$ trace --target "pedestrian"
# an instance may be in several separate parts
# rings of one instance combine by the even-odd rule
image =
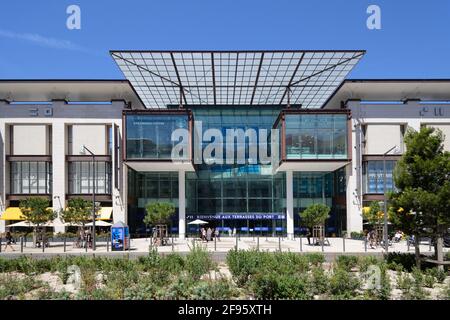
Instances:
[[[86,244],[88,248],[91,248],[92,246],[92,237],[91,232],[89,229],[86,234]]]
[[[204,241],[208,240],[206,238],[206,229],[204,228],[200,229],[202,230],[202,240]]]
[[[228,227],[227,231],[228,229],[228,234],[230,238],[232,236],[232,232],[231,228]]]
[[[309,246],[311,243],[310,239],[312,234],[311,229],[312,228],[308,227],[306,233],[308,244]]]
[[[214,232],[215,239],[216,237],[219,242],[220,240],[220,238],[219,229],[216,227],[214,231]]]
[[[371,249],[375,249],[376,247],[376,243],[377,239],[376,238],[376,234],[375,230],[371,230],[368,234],[367,239],[368,237],[369,246],[370,244]]]
[[[206,232],[206,235],[207,241],[211,241],[212,234],[212,230],[209,226]]]
[[[234,227],[232,233],[234,238],[236,235],[236,227]]]
[[[14,240],[10,232],[8,231],[5,236],[6,240],[5,249],[4,248],[5,252],[8,246],[12,249],[12,251],[16,251],[15,250],[12,246],[12,244],[14,241]]]

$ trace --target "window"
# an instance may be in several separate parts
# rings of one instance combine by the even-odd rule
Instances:
[[[69,194],[90,194],[93,190],[93,169],[92,162],[86,162],[78,161],[69,163]],[[111,194],[111,162],[95,162],[96,192],[99,194]]]
[[[333,114],[332,115],[324,114],[317,115],[311,114],[304,115],[288,114],[286,117],[286,154],[288,159],[345,159],[347,156],[347,115]]]
[[[363,169],[363,177],[364,191],[365,193],[382,194],[384,193],[384,182],[383,177],[384,173],[383,166],[383,161],[379,160],[369,161],[364,162]],[[393,172],[395,165],[396,161],[388,160],[386,162],[386,190],[389,191],[393,190],[395,188],[393,178]]]
[[[11,194],[50,194],[52,191],[52,164],[49,162],[40,161],[38,162],[11,162],[11,181]]]
[[[171,140],[171,136],[174,130],[179,129],[188,129],[188,115],[129,115],[126,119],[126,134],[127,144],[126,149],[127,157],[137,159],[145,158],[152,159],[171,159],[172,148],[179,143]],[[189,141],[184,141],[186,149],[188,146]],[[181,155],[186,158],[189,155]]]

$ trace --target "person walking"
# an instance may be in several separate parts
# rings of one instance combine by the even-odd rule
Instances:
[[[237,236],[236,235],[236,227],[234,227],[232,233],[233,233],[233,237]]]
[[[16,251],[15,250],[12,245],[12,244],[14,241],[14,240],[10,232],[8,231],[5,236],[6,240],[5,249],[4,248],[5,252],[8,246],[10,247],[12,251]]]
[[[211,241],[212,231],[212,230],[209,226],[206,232],[206,239],[207,241]]]
[[[375,230],[371,230],[368,234],[368,241],[371,248],[371,249],[375,249],[376,248],[377,240],[376,234]]]
[[[308,243],[309,246],[311,243],[310,239],[312,234],[311,229],[312,228],[308,227],[306,233],[307,231],[306,235]]]
[[[202,240],[204,241],[208,240],[206,238],[206,229],[204,228],[201,229],[202,235]]]
[[[216,227],[214,231],[214,232],[215,239],[216,237],[219,242],[220,240],[220,238],[219,229]]]

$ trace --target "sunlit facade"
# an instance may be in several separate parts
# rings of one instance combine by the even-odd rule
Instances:
[[[344,80],[365,52],[361,51],[122,51],[110,53],[128,80],[0,81],[0,213],[0,231],[21,218],[11,214],[26,197],[36,196],[46,198],[53,210],[59,213],[66,208],[69,200],[80,197],[92,201],[93,194],[105,213],[103,218],[112,222],[122,221],[129,225],[133,237],[145,236],[149,231],[143,222],[147,204],[154,202],[171,202],[176,209],[170,223],[170,232],[183,238],[199,231],[188,222],[198,219],[206,221],[226,235],[234,230],[242,236],[262,235],[295,237],[305,232],[299,213],[313,203],[324,203],[332,209],[324,230],[330,237],[365,229],[361,211],[373,201],[382,201],[386,191],[395,190],[394,167],[404,150],[404,137],[409,127],[418,130],[422,126],[430,126],[441,130],[446,136],[444,147],[450,151],[450,80]],[[60,223],[54,232],[65,231]],[[94,155],[84,152],[87,147]],[[396,152],[385,153],[394,147]]]

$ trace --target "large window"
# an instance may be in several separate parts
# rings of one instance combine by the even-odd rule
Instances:
[[[285,122],[286,130],[286,155],[287,159],[343,159],[347,158],[347,115],[343,114],[287,114]]]
[[[253,174],[251,170],[239,171],[236,167],[223,165],[211,171],[202,170],[196,173],[187,173],[186,178],[187,208],[187,214],[201,214],[214,215],[219,213],[240,214],[285,213],[285,207],[283,203],[285,197],[285,175],[281,173],[275,175]],[[246,165],[244,169],[250,169]]]
[[[11,194],[50,194],[52,191],[52,164],[49,162],[39,161],[41,162],[11,162]]]
[[[69,162],[69,194],[89,194],[93,192],[93,167],[91,162],[75,161],[77,162]],[[95,176],[96,180],[96,193],[101,194],[111,194],[111,162],[95,162],[95,166],[96,172]]]
[[[188,129],[188,115],[127,115],[126,120],[126,150],[128,159],[171,159],[171,154],[173,146],[177,145],[180,141],[171,141],[172,132],[177,129]],[[183,140],[187,147],[190,141]],[[182,155],[186,158],[190,155]]]
[[[330,207],[331,211],[326,222],[326,232],[329,233],[341,234],[342,230],[346,230],[346,210],[345,206],[346,200],[346,188],[345,169],[341,168],[333,172],[294,172],[293,177],[294,218],[295,233],[300,232],[300,226],[304,227],[301,221],[299,214],[312,204],[323,203]]]
[[[384,174],[383,165],[383,161],[379,160],[369,161],[364,162],[363,169],[363,175],[364,191],[365,193],[380,194],[384,194],[384,182],[383,178]],[[395,188],[393,180],[393,172],[395,165],[396,161],[388,160],[386,162],[386,187],[387,191],[391,191]]]

